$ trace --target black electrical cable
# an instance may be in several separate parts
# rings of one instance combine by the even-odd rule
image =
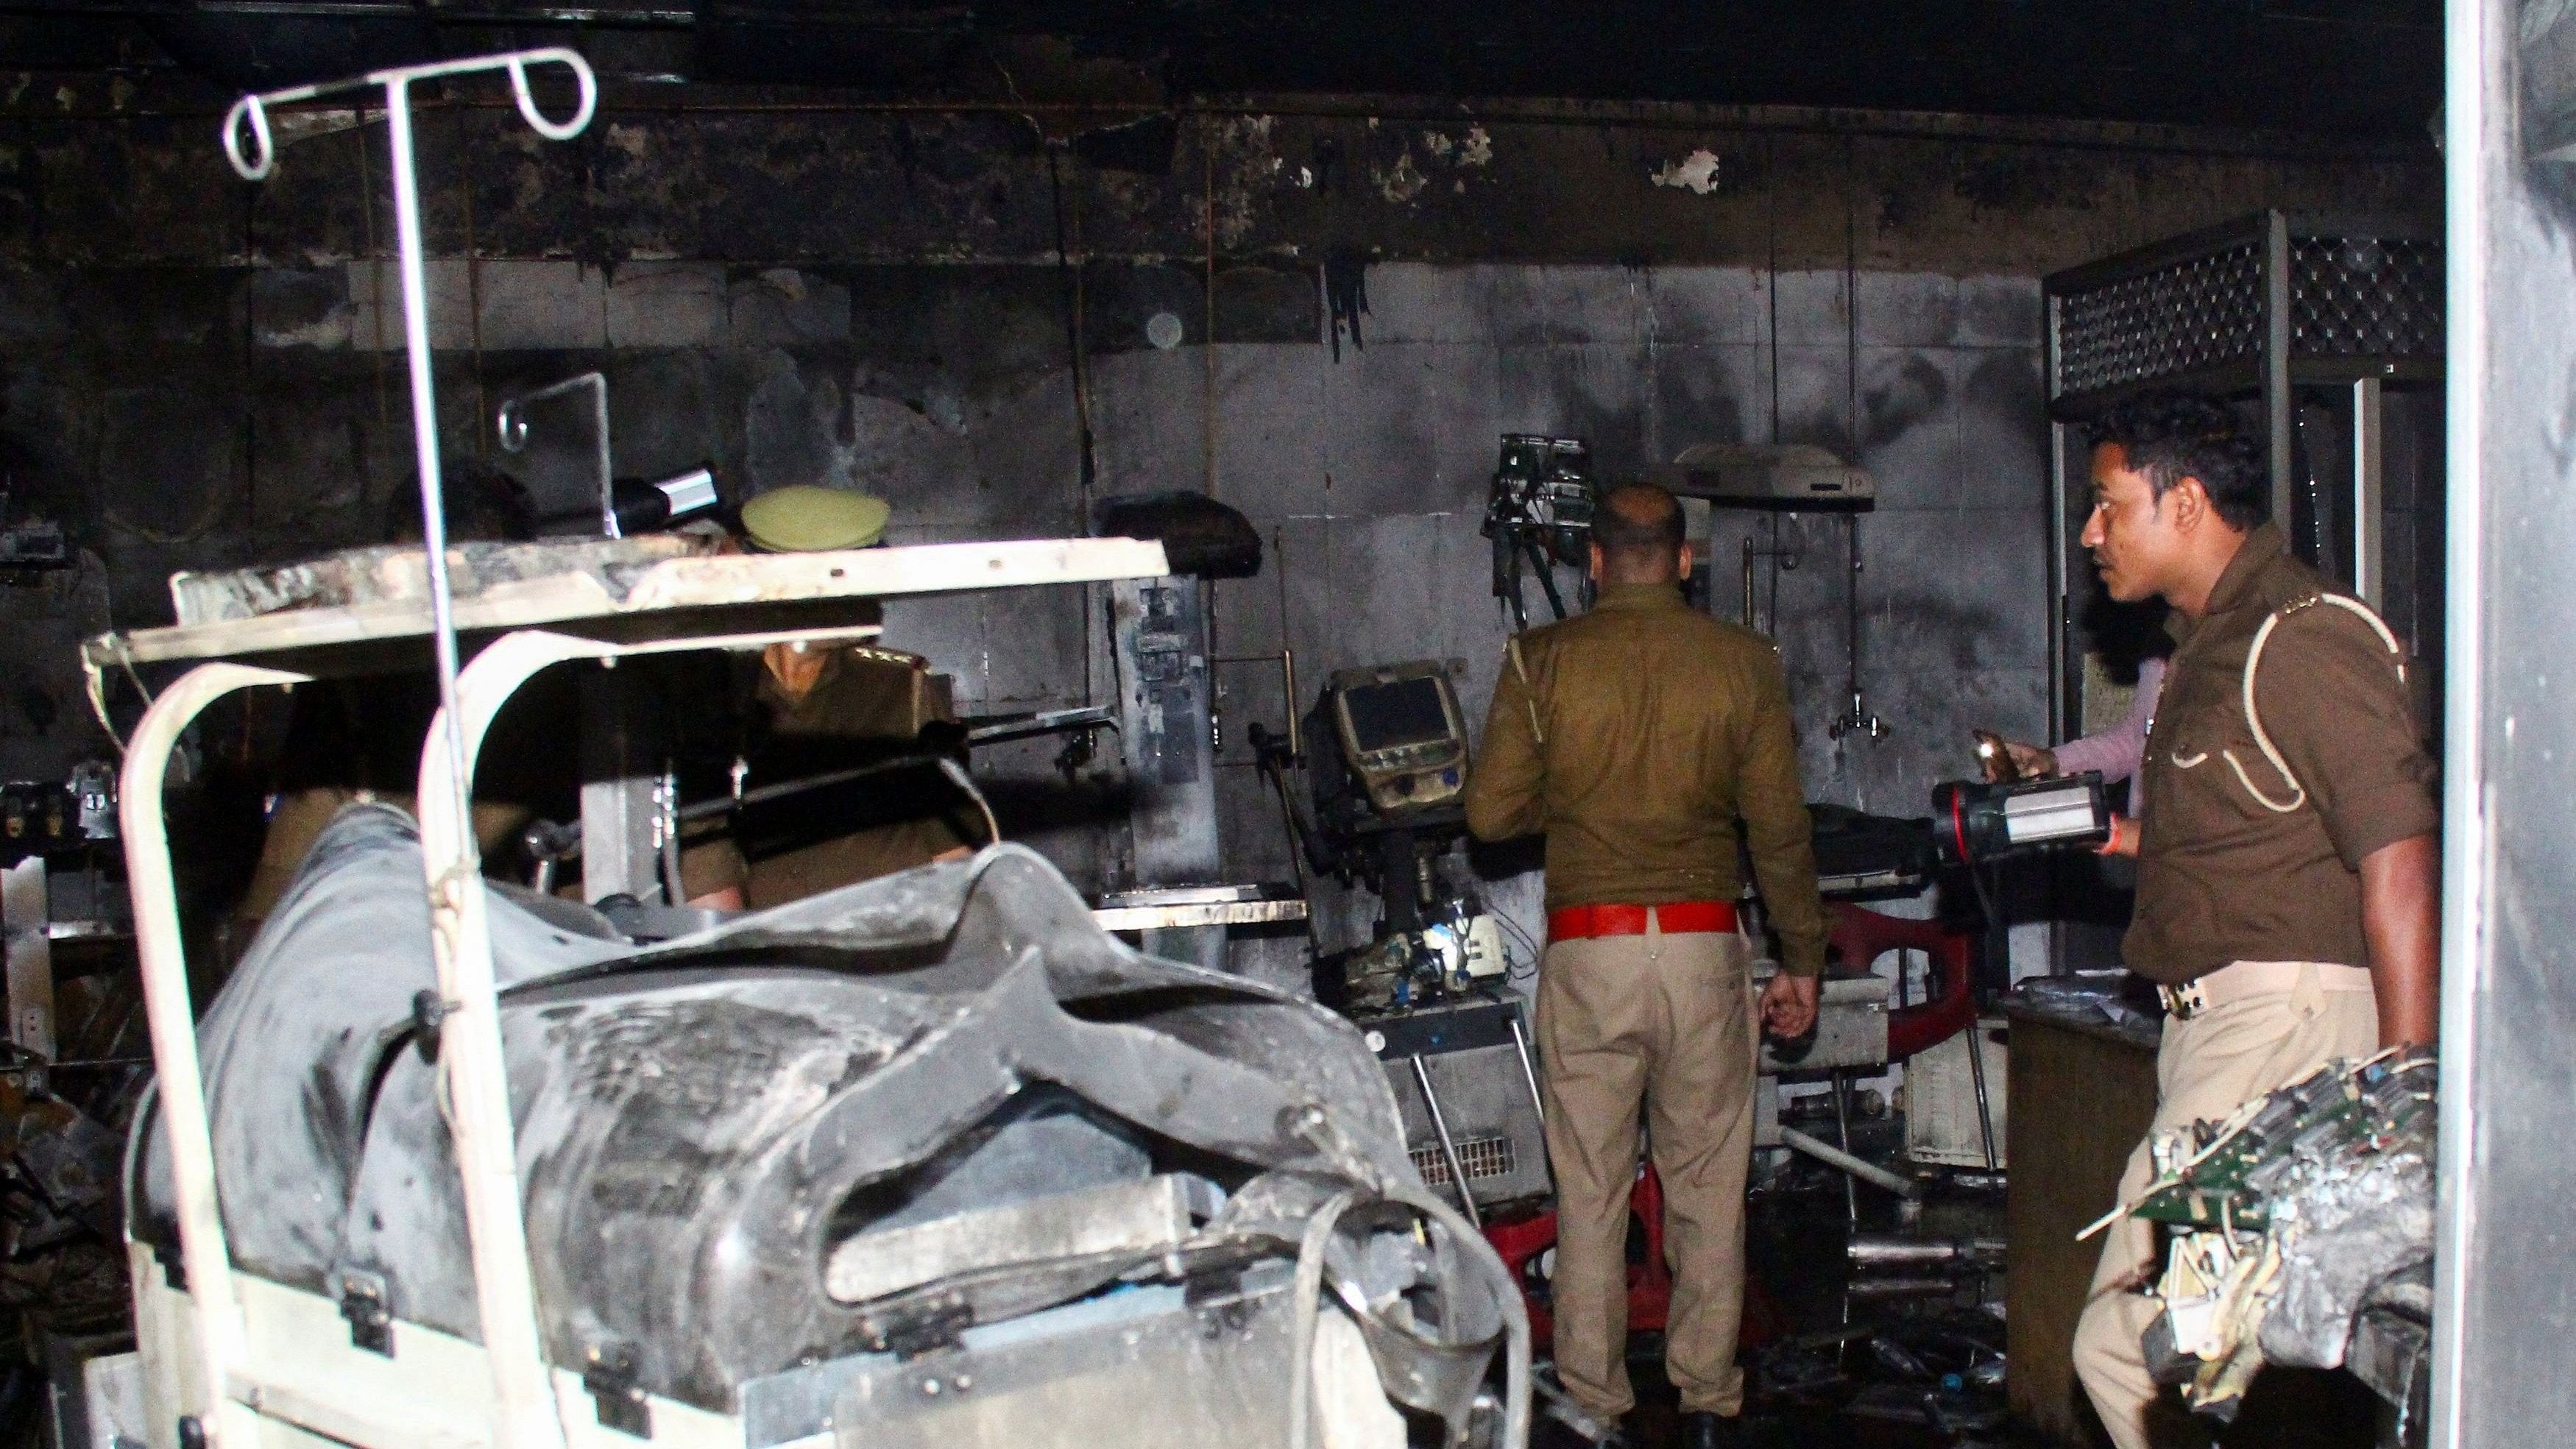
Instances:
[[[1494,911],[1494,918],[1524,949],[1528,954],[1530,965],[1527,972],[1510,972],[1507,964],[1507,971],[1511,980],[1526,980],[1534,977],[1543,961],[1543,950],[1523,928],[1500,911]]]
[[[1782,522],[1779,514],[1773,513],[1768,517],[1771,536],[1767,562],[1769,570],[1767,607],[1764,616],[1765,632],[1778,641],[1778,604],[1781,576],[1786,565],[1781,544]]]
[[[1053,227],[1059,272],[1063,287],[1072,384],[1076,410],[1080,492],[1087,521],[1096,479],[1096,451],[1089,406],[1087,366],[1084,350],[1082,273],[1071,258],[1061,172],[1061,151],[1050,144],[1047,153]]]
[[[1859,514],[1855,511],[1846,515],[1847,549],[1847,604],[1846,608],[1848,685],[1855,725],[1859,723],[1861,699],[1859,581],[1861,570],[1861,559],[1858,538]]]

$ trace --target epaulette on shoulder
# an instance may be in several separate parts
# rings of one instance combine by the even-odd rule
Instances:
[[[2365,602],[2345,592],[2311,585],[2303,589],[2289,592],[2285,598],[2273,603],[2272,613],[2284,622],[2328,603],[2336,607],[2324,609],[2320,617],[2330,618],[2349,615],[2344,627],[2348,630],[2360,630],[2362,638],[2377,635],[2383,642],[2392,639],[2387,626]]]
[[[1511,637],[1525,650],[1544,650],[1553,646],[1563,635],[1568,626],[1590,616],[1586,614],[1575,614],[1567,618],[1533,626]]]
[[[2256,594],[2268,611],[2282,612],[2310,606],[2328,591],[2320,574],[2286,553],[2265,567],[2256,581]]]
[[[2232,750],[2221,751],[2252,799],[2275,813],[2290,813],[2305,803],[2308,795],[2269,736],[2257,705],[2256,684],[2267,646],[2283,622],[2327,604],[2322,614],[2349,613],[2368,627],[2385,649],[2401,686],[2406,680],[2405,652],[2393,632],[2364,602],[2321,587],[2302,569],[2274,569],[2264,580],[2264,600],[2271,610],[2253,634],[2241,676],[2241,703],[2250,732],[2265,761],[2291,791],[2286,798],[2274,798],[2258,785]],[[2275,578],[2284,578],[2301,585],[2276,599],[2271,586]]]

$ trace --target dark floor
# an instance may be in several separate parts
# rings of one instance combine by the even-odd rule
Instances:
[[[2003,1343],[2001,1274],[1967,1273],[1947,1295],[1872,1301],[1852,1299],[1846,1251],[1850,1209],[1841,1175],[1794,1158],[1788,1168],[1755,1188],[1748,1217],[1749,1284],[1746,1315],[1747,1439],[1754,1449],[1830,1445],[1837,1449],[1936,1449],[2005,1443],[1999,1368]],[[1632,1348],[1631,1371],[1639,1402],[1627,1428],[1638,1449],[1660,1449],[1672,1441],[1679,1404],[1661,1374],[1660,1342],[1641,1334]],[[1914,1231],[1933,1239],[2000,1237],[2003,1226],[2002,1192],[1936,1185]],[[1853,1124],[1854,1148],[1885,1161],[1902,1147],[1902,1123],[1892,1117]],[[1864,1185],[1856,1196],[1862,1232],[1891,1232],[1899,1227],[1894,1198]]]
[[[1946,1296],[1874,1301],[1853,1298],[1846,1248],[1851,1226],[1842,1176],[1801,1159],[1754,1190],[1748,1215],[1747,1376],[1746,1436],[1751,1449],[1971,1449],[1977,1446],[2054,1449],[2005,1422],[2001,1381],[2003,1274],[1966,1274]],[[2366,1449],[2378,1442],[2377,1401],[2346,1376],[2274,1369],[2259,1379],[2238,1422],[2215,1435],[2215,1449]],[[2001,1236],[2004,1222],[2002,1190],[1934,1182],[1914,1233],[1933,1240]],[[1641,1334],[1632,1346],[1631,1371],[1639,1402],[1626,1427],[1636,1449],[1661,1449],[1672,1442],[1679,1406],[1661,1371],[1660,1341]],[[1890,1116],[1853,1124],[1854,1149],[1883,1163],[1901,1157],[1902,1120]],[[1900,1229],[1894,1198],[1864,1185],[1856,1194],[1860,1231],[1880,1234]]]

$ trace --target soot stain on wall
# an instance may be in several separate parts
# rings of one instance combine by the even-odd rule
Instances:
[[[1297,646],[1306,677],[1398,653],[1464,660],[1463,691],[1480,714],[1502,637],[1475,522],[1499,432],[1583,434],[1615,474],[1705,441],[1823,441],[1890,471],[1862,582],[1864,680],[1894,737],[1835,750],[1823,740],[1847,674],[1839,532],[1813,517],[1790,526],[1808,562],[1779,580],[1780,630],[1816,795],[1878,806],[1910,801],[1956,751],[1946,732],[1967,698],[2024,734],[2044,729],[2039,273],[2266,205],[2392,206],[2432,190],[2430,158],[2127,152],[2071,129],[2062,144],[1461,115],[1428,122],[1317,114],[1183,116],[1163,174],[1054,159],[1025,119],[995,112],[734,111],[687,96],[650,110],[608,108],[578,142],[540,143],[504,108],[457,107],[424,116],[422,150],[445,445],[454,456],[490,455],[489,409],[509,393],[596,367],[608,373],[620,472],[647,474],[710,462],[737,494],[797,481],[871,488],[895,501],[897,540],[1073,532],[1083,517],[1076,419],[1090,417],[1102,492],[1209,485],[1287,547],[1284,573],[1220,592],[1221,651]],[[285,147],[274,181],[246,189],[224,172],[207,116],[64,119],[0,112],[0,354],[10,357],[0,437],[14,504],[63,519],[92,559],[85,588],[127,626],[166,618],[166,575],[371,543],[410,476],[407,403],[390,282],[381,128],[351,124]],[[1074,590],[1042,602],[895,610],[893,636],[959,673],[964,704],[995,709],[1081,701],[1088,618]],[[86,747],[65,628],[13,630],[3,656],[54,706],[0,716],[6,772],[49,774]],[[1271,806],[1238,758],[1224,769],[1227,838],[1250,870],[1287,874]],[[1331,351],[1320,269],[1349,256],[1373,296],[1364,346]],[[1707,194],[1652,184],[1656,163],[1704,149],[1723,160]],[[1730,616],[1740,530],[1727,522],[1711,589]],[[12,620],[79,612],[12,592],[0,605]],[[1004,788],[1037,799],[1049,774],[1031,754]],[[1182,325],[1177,349],[1156,349],[1144,329],[1161,312]],[[1246,682],[1242,717],[1277,719],[1281,703]]]

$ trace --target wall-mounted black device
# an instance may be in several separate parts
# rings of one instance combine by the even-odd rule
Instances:
[[[1597,492],[1584,439],[1526,434],[1504,435],[1481,532],[1493,544],[1493,593],[1509,607],[1515,631],[1528,626],[1520,582],[1525,569],[1535,573],[1557,619],[1564,619],[1568,611],[1552,574],[1555,566],[1586,567]]]

